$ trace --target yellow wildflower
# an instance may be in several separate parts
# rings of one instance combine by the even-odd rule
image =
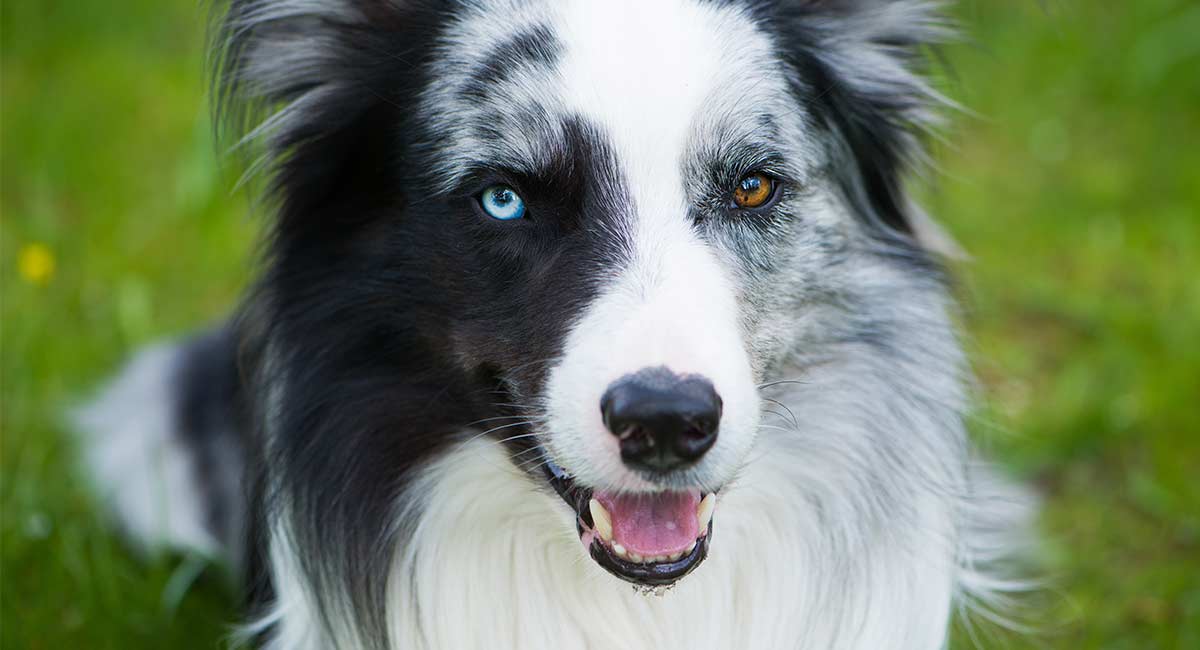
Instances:
[[[25,281],[38,286],[45,286],[53,276],[55,269],[55,259],[53,254],[47,246],[39,243],[30,243],[21,247],[18,256],[18,270],[20,275]]]

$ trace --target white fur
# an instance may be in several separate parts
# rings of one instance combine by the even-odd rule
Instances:
[[[933,649],[942,646],[954,581],[951,550],[946,547],[950,516],[945,504],[931,500],[904,539],[841,539],[806,499],[796,476],[795,458],[775,433],[764,433],[754,455],[759,459],[719,499],[709,560],[663,596],[646,595],[611,577],[590,560],[573,530],[572,515],[562,502],[513,468],[498,445],[478,440],[461,446],[430,468],[421,485],[423,517],[419,531],[397,558],[388,610],[393,648],[681,648]]]
[[[235,640],[244,645],[250,645],[256,637],[267,633],[268,639],[264,647],[269,650],[357,649],[366,647],[361,640],[348,611],[321,612],[313,588],[300,565],[299,555],[292,540],[292,533],[281,516],[276,515],[271,518],[268,555],[275,598],[269,611],[235,631]],[[322,620],[328,620],[332,630],[322,625]],[[336,635],[336,640],[329,636],[330,632]]]
[[[612,269],[602,296],[585,311],[565,343],[566,354],[551,372],[547,404],[547,444],[557,461],[586,485],[640,491],[654,488],[621,465],[616,439],[605,432],[598,406],[604,390],[621,376],[662,365],[679,374],[697,374],[710,379],[725,404],[717,444],[688,476],[691,483],[715,490],[731,477],[752,443],[758,414],[758,398],[742,331],[737,286],[718,252],[699,238],[693,228],[683,173],[685,157],[698,125],[755,65],[770,59],[769,43],[753,25],[734,11],[682,0],[648,3],[627,0],[599,3],[580,0],[562,5],[555,27],[567,53],[559,71],[565,110],[588,117],[612,141],[632,198],[633,214],[628,215],[629,266]],[[647,64],[662,72],[647,75]]]
[[[741,331],[736,292],[714,254],[687,231],[687,225],[672,223],[685,217],[660,215],[659,232],[639,235],[639,251],[631,267],[621,272],[618,281],[590,306],[566,340],[564,357],[551,371],[548,389],[546,444],[557,461],[587,486],[641,491],[654,488],[622,465],[616,438],[605,430],[599,406],[604,390],[616,379],[645,368],[664,366],[679,374],[697,374],[710,379],[724,403],[717,442],[696,468],[688,472],[693,483],[714,490],[731,478],[752,443],[758,415],[758,397]]]
[[[179,349],[169,343],[144,349],[96,400],[75,413],[74,425],[82,434],[79,439],[88,474],[98,489],[100,496],[111,504],[130,537],[147,552],[165,548],[186,549],[214,556],[221,550],[219,544],[207,528],[202,493],[195,479],[194,456],[177,438],[178,428],[175,421],[173,373],[179,361]]]
[[[894,538],[850,539],[839,537],[801,492],[787,446],[769,432],[760,438],[759,461],[719,501],[710,557],[701,568],[662,595],[646,595],[615,579],[589,560],[573,530],[572,515],[561,501],[512,467],[500,445],[479,438],[463,444],[432,465],[416,486],[423,498],[400,516],[421,514],[419,529],[396,557],[387,609],[392,649],[517,647],[527,650],[573,648],[687,648],[691,650],[746,648],[914,650],[939,648],[943,644],[955,578],[952,549],[947,548],[949,505],[930,499],[909,531]],[[270,649],[358,648],[352,630],[343,630],[336,643],[324,636],[318,614],[304,596],[308,590],[284,544],[271,554],[282,599],[275,613],[261,624],[280,623]]]

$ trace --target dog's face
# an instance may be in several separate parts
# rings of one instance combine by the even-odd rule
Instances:
[[[798,213],[809,211],[819,162],[806,146],[812,139],[770,42],[743,10],[689,2],[500,3],[465,15],[451,27],[422,107],[430,134],[437,134],[432,162],[474,234],[464,252],[480,275],[498,280],[486,301],[500,316],[456,324],[463,358],[498,367],[506,389],[533,414],[547,457],[584,485],[614,493],[717,489],[731,477],[753,440],[759,410],[755,378],[771,354],[755,338],[770,297],[767,288],[796,285],[785,253],[803,236]]]
[[[469,14],[451,28],[423,107],[434,142],[435,171],[456,203],[457,227],[467,232],[460,262],[491,289],[479,298],[495,312],[454,326],[461,357],[499,369],[504,385],[530,418],[549,468],[572,479],[559,489],[578,512],[584,541],[603,565],[624,577],[656,582],[673,580],[704,558],[713,496],[734,475],[754,440],[760,410],[756,379],[774,351],[762,342],[765,316],[823,259],[811,255],[800,264],[791,253],[810,229],[840,227],[815,201],[821,195],[810,129],[766,35],[741,10],[687,2],[633,3],[580,1],[568,3],[515,3]]]
[[[734,477],[754,441],[760,414],[758,385],[796,336],[796,312],[837,292],[855,222],[840,203],[818,121],[797,94],[803,83],[746,6],[678,0],[651,3],[579,1],[563,3],[494,3],[466,13],[448,28],[419,111],[428,139],[430,168],[445,207],[413,218],[436,219],[444,237],[456,241],[442,271],[480,289],[463,295],[484,309],[456,309],[449,325],[456,354],[464,364],[494,369],[527,428],[518,419],[493,421],[498,432],[541,447],[515,456],[540,477],[543,464],[578,517],[581,536],[598,562],[620,576],[642,582],[671,582],[704,558],[715,494]]]
[[[870,103],[887,85],[872,74],[893,74],[892,83],[916,83],[902,65],[906,46],[891,30],[923,13],[923,3],[868,1],[751,3],[686,1],[523,1],[465,3],[441,14],[430,46],[418,62],[377,54],[372,66],[412,67],[408,94],[373,108],[371,124],[392,124],[364,147],[357,183],[382,200],[334,238],[361,260],[374,283],[400,282],[411,336],[478,385],[489,430],[512,448],[515,464],[562,495],[589,554],[612,573],[640,584],[670,584],[705,559],[716,494],[735,478],[755,440],[761,412],[759,389],[815,331],[830,332],[861,279],[854,260],[882,238],[903,249],[908,228],[898,179],[918,87],[888,98],[912,105]],[[843,61],[834,37],[856,41],[860,59]],[[379,9],[355,6],[341,20],[378,20]],[[369,90],[387,101],[393,90],[372,82]]]

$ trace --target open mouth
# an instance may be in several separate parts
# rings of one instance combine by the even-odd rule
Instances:
[[[699,490],[664,492],[644,494],[613,494],[577,485],[561,468],[547,458],[544,464],[550,483],[577,515],[576,524],[581,540],[594,560],[613,575],[632,583],[644,586],[662,586],[671,585],[695,569],[707,556],[712,530],[712,517],[715,505],[715,493],[702,494]]]

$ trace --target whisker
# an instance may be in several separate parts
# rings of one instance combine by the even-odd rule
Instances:
[[[548,364],[556,361],[556,358],[550,357],[521,364],[505,370],[503,375],[508,376],[521,370],[532,366]]]
[[[536,411],[537,407],[533,406],[513,403],[502,403],[491,403],[492,406],[499,407],[515,408],[515,409]]]
[[[467,439],[466,443],[469,443],[493,432],[516,426],[528,425],[533,423],[530,421],[519,421],[521,422],[510,423],[491,428]]]
[[[468,423],[464,428],[469,428],[482,423],[492,421],[510,419],[525,418],[525,415],[508,415],[506,416],[500,416],[485,418]]]
[[[533,451],[541,449],[537,447],[531,447],[510,455],[509,459],[514,462],[514,466],[520,470],[540,466],[536,463],[545,463],[549,460],[542,455],[531,456],[523,460],[519,460],[519,457]]]
[[[500,444],[514,440],[532,437],[535,437],[540,434],[535,432],[531,432],[507,437],[496,441],[499,445]]]
[[[775,430],[788,433],[793,433],[795,430],[784,427],[776,426],[777,425],[760,424],[758,428]]]
[[[788,423],[788,419],[783,416],[782,414],[772,410],[766,410],[765,412],[771,415],[775,415],[775,416],[780,418],[785,424]],[[798,427],[793,427],[789,429],[783,427],[779,427],[788,430],[798,430]]]
[[[778,385],[787,384],[807,385],[811,385],[811,382],[795,379],[782,379],[760,384],[756,388],[760,390]]]
[[[782,408],[787,412],[791,419],[792,423],[795,428],[799,429],[798,421],[790,408],[780,401],[766,397],[762,397],[763,400],[774,404]],[[778,414],[771,410],[772,413]]]
[[[520,463],[516,465],[516,468],[521,471],[527,471],[532,472],[548,464],[549,463],[549,459],[543,456],[537,456]]]

